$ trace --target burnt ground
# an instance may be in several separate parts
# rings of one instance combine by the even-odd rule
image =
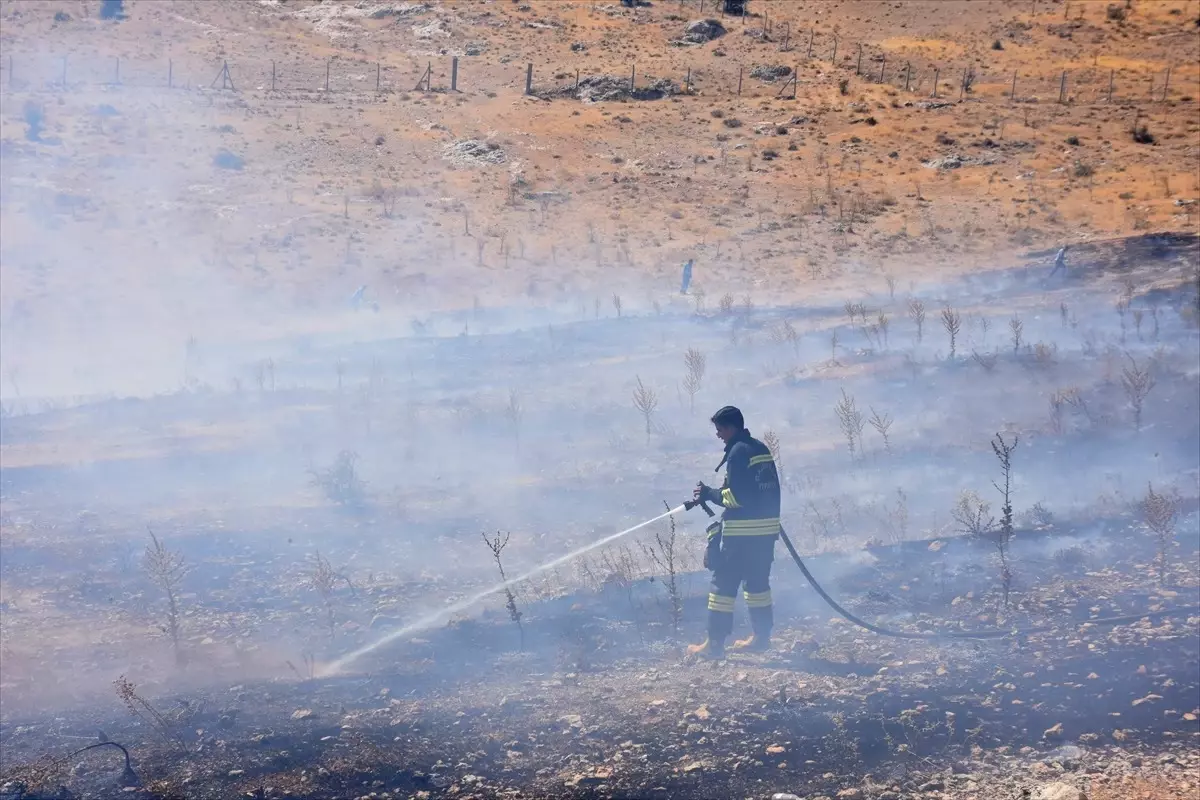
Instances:
[[[1088,621],[1197,603],[1195,238],[1124,241],[1073,256],[1071,275],[1051,283],[1042,264],[982,275],[924,295],[931,312],[923,340],[899,297],[873,295],[868,315],[832,305],[703,311],[678,298],[663,311],[602,319],[587,306],[571,321],[524,328],[522,315],[437,320],[435,335],[302,346],[280,341],[267,387],[255,361],[230,378],[214,366],[200,384],[159,396],[64,403],[26,399],[4,416],[0,766],[9,796],[46,797],[60,785],[77,797],[767,797],[781,791],[808,798],[1024,798],[1083,787],[1089,800],[1188,798],[1198,783],[1200,616],[1155,618],[1110,628]],[[701,409],[745,385],[781,439],[786,524],[819,580],[854,613],[893,628],[947,631],[1048,625],[1041,632],[999,640],[928,643],[880,637],[840,621],[777,550],[775,650],[713,664],[687,663],[683,647],[702,636],[707,575],[697,570],[703,517],[679,520],[676,563],[682,608],[675,626],[661,566],[647,562],[646,546],[661,545],[665,524],[518,586],[519,631],[498,597],[373,651],[331,678],[320,667],[433,610],[444,608],[495,581],[477,532],[513,529],[505,564],[513,575],[639,520],[713,468],[713,440],[684,396],[669,397],[685,347],[712,353]],[[970,489],[995,500],[996,461],[987,444],[998,428],[1019,437],[1013,594],[1004,609],[990,544],[949,537],[948,509]],[[162,593],[136,563],[149,526],[194,569],[180,583],[183,663],[171,664]],[[309,469],[352,447],[367,485],[364,508],[342,508],[312,486]],[[843,389],[867,408],[896,414],[890,441],[871,438],[848,458],[832,410]],[[1162,582],[1141,505],[1148,480],[1181,504]],[[629,402],[635,376],[660,388],[666,408],[647,436]],[[1122,380],[1140,364],[1157,380],[1140,420],[1133,417]],[[962,308],[965,325],[956,358],[931,319],[944,304]],[[140,787],[122,787],[119,752],[110,747],[66,757],[103,736],[129,748]],[[523,388],[532,417],[516,432],[502,409],[512,386]],[[327,604],[315,589],[313,555],[320,551],[338,573]],[[863,322],[877,307],[891,318],[890,339]],[[1070,390],[1080,403],[1056,416],[1048,399]],[[1005,329],[1014,316],[1024,320],[1024,344],[1011,346]],[[133,685],[124,705],[111,684],[122,673]]]
[[[1051,792],[1056,781],[1099,793],[1151,768],[1162,786],[1195,787],[1197,767],[1200,613],[1107,627],[1088,620],[1197,603],[1197,537],[1186,533],[1172,554],[1166,588],[1158,588],[1151,542],[1129,519],[1019,532],[1014,557],[1018,578],[1008,611],[1000,603],[987,545],[963,539],[874,548],[871,554],[812,558],[814,574],[835,576],[828,589],[861,616],[907,631],[1047,625],[1046,631],[997,641],[917,642],[876,636],[843,622],[808,589],[789,560],[776,562],[778,637],[769,655],[733,655],[717,664],[687,662],[681,646],[703,628],[703,591],[687,596],[680,638],[673,636],[660,582],[620,585],[526,606],[523,641],[503,613],[465,619],[371,653],[340,678],[306,678],[300,664],[293,679],[241,684],[222,690],[150,698],[136,715],[92,708],[47,719],[5,719],[6,763],[61,753],[104,735],[130,748],[143,789],[118,788],[120,754],[94,751],[43,773],[86,797],[714,797],[765,797],[781,791],[804,797],[1024,797],[1023,791]]]

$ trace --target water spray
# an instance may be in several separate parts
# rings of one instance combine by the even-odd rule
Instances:
[[[520,575],[496,584],[465,599],[422,617],[408,625],[388,633],[376,641],[343,656],[319,670],[321,678],[336,675],[363,656],[398,639],[433,628],[454,614],[465,610],[487,597],[659,521],[699,505],[711,517],[715,514],[701,499],[689,501],[652,518],[584,546],[532,569]],[[934,641],[1002,639],[1056,630],[1053,625],[1020,628],[967,631],[899,631],[870,623],[849,612],[827,593],[808,569],[785,531],[780,529],[780,537],[791,557],[807,580],[823,600],[841,616],[855,625],[879,635],[898,638]],[[1093,625],[1115,625],[1132,623],[1140,620],[1193,615],[1200,612],[1200,606],[1192,605],[1123,616],[1082,620]]]
[[[394,641],[435,627],[454,614],[466,610],[487,597],[558,566],[590,551],[606,545],[643,528],[693,507],[696,503],[689,501],[652,518],[598,540],[534,568],[520,575],[496,584],[465,599],[428,614],[401,628],[391,631],[375,641],[345,655],[318,670],[320,677],[329,677],[337,674],[362,657]]]

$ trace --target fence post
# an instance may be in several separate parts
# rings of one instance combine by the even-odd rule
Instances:
[[[835,34],[834,39],[834,44],[831,58],[831,62],[835,68],[837,65],[837,58],[836,60],[838,46],[839,42],[839,39]]]
[[[575,87],[575,91],[578,92],[580,83],[580,71],[577,67],[576,74]],[[690,75],[690,69],[689,71],[689,77]]]
[[[426,91],[432,91],[432,65],[431,61],[427,62],[426,83]]]
[[[937,98],[938,85],[939,81],[940,69],[935,67],[935,73],[933,83],[932,97],[935,99]]]
[[[787,52],[790,39],[790,20],[785,23],[785,35],[781,50],[783,52]]]
[[[856,68],[856,75],[861,76],[861,67],[863,48],[861,42],[858,46],[858,52]]]
[[[631,68],[631,74],[630,91],[631,95],[635,90],[636,86],[636,63]]]
[[[1108,103],[1111,105],[1113,96],[1113,87],[1114,81],[1115,69],[1110,69],[1110,76],[1108,94]]]
[[[169,89],[173,88],[173,59],[169,59],[168,64],[168,87]]]
[[[1010,94],[1010,104],[1015,103],[1016,92],[1017,76],[1018,75],[1017,70],[1014,70],[1011,87]]]
[[[905,88],[906,93],[910,88],[911,62],[906,62],[905,73]]]
[[[273,59],[271,63],[272,68],[271,77],[271,91],[274,92],[276,91],[276,63]]]
[[[880,77],[879,82],[883,83],[885,79],[886,59],[886,53],[884,53],[881,65]]]
[[[325,90],[328,93],[330,90],[330,78],[331,60],[327,59],[326,69]]]
[[[457,83],[459,60],[457,56],[452,57],[451,87],[451,91],[457,91]]]
[[[532,93],[532,86],[533,66],[531,62],[527,66],[525,92],[526,96]]]
[[[792,99],[796,99],[797,95],[798,85],[798,64],[796,64],[794,68],[793,75],[793,86]]]
[[[1065,69],[1062,73],[1060,80],[1060,88],[1059,103],[1065,103],[1067,71]]]
[[[806,57],[807,59],[811,59],[813,44],[815,36],[815,27],[810,30],[810,39],[808,45]]]
[[[1171,66],[1169,65],[1166,72],[1164,84],[1163,88],[1162,101],[1166,103],[1168,96],[1169,81],[1171,74]]]
[[[690,80],[691,70],[689,66],[685,79],[685,93],[690,93]],[[578,83],[578,77],[577,80]]]
[[[739,64],[739,73],[738,80],[737,95],[740,96],[742,92],[743,76],[743,66]]]

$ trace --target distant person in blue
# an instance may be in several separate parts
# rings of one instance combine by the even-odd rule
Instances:
[[[1061,270],[1065,276],[1067,272],[1066,261],[1066,257],[1068,246],[1064,245],[1057,253],[1054,260],[1054,266],[1049,276],[1052,277]]]
[[[684,264],[682,272],[681,294],[686,294],[692,278],[693,260],[691,258]]]

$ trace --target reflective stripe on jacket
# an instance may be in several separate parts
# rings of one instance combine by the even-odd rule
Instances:
[[[743,430],[727,443],[725,462],[727,469],[725,479],[720,491],[721,503],[724,507],[722,533],[724,537],[744,536],[777,535],[780,530],[780,485],[777,470],[769,448],[762,442],[753,438],[747,430]]]

